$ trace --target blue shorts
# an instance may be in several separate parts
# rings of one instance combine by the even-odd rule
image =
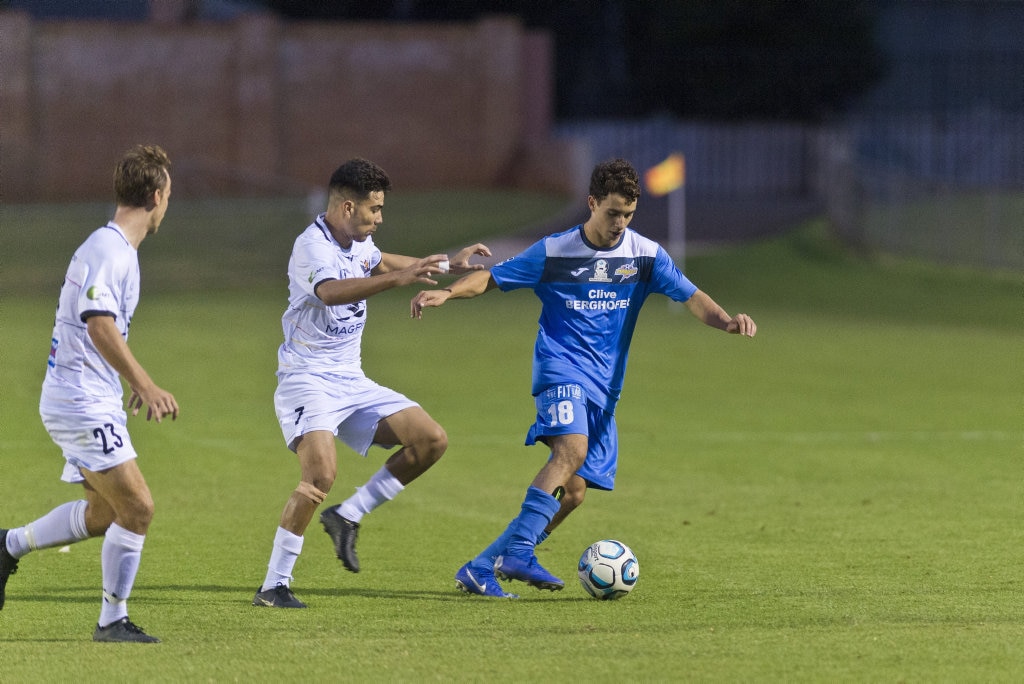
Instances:
[[[576,474],[584,479],[589,487],[606,490],[613,490],[617,466],[617,428],[613,414],[587,399],[584,390],[577,384],[563,384],[550,387],[535,396],[537,411],[536,421],[529,430],[525,444],[532,445],[539,441],[546,443],[545,437],[570,434],[582,434],[588,436],[588,449],[586,459]]]

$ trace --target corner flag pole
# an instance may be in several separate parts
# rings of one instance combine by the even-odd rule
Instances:
[[[667,196],[667,250],[681,267],[685,258],[685,236],[686,232],[685,201],[685,159],[682,153],[676,152],[669,155],[665,160],[646,170],[644,180],[648,191],[653,197]]]
[[[667,197],[668,207],[667,213],[668,227],[668,251],[682,271],[685,261],[686,212],[685,207],[685,182],[677,188],[669,193]]]

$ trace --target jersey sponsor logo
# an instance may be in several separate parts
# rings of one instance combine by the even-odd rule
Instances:
[[[86,297],[91,300],[97,300],[101,297],[96,286],[90,286],[86,292]]]
[[[55,360],[56,362],[57,349],[59,342],[57,338],[51,338],[51,347],[47,364],[52,368],[56,366]]]
[[[369,259],[364,259],[361,263],[362,271],[367,275],[371,273],[371,269]]]
[[[337,325],[327,325],[325,331],[327,334],[336,336],[354,334],[364,327],[366,310],[365,302],[362,301],[351,304],[338,307],[342,312],[337,317]],[[358,322],[351,322],[355,319]]]
[[[621,277],[619,282],[623,282],[637,275],[639,271],[634,262],[630,262],[619,267],[614,271],[614,275]]]
[[[573,277],[578,277],[589,270],[589,267],[582,267],[569,271]]]
[[[576,311],[605,311],[623,309],[628,309],[630,304],[630,297],[625,297],[620,299],[615,291],[594,288],[588,291],[586,300],[574,299],[570,299],[564,300],[568,309]]]
[[[356,303],[345,305],[341,308],[348,312],[338,316],[339,320],[347,320],[353,318],[360,318],[364,316],[366,311],[365,300]]]
[[[613,281],[608,275],[608,263],[605,259],[600,259],[595,263],[594,274],[589,280],[591,282],[605,282],[609,283]]]
[[[316,278],[327,269],[323,266],[311,271],[308,277],[308,282],[313,283]]]
[[[361,330],[365,326],[365,321],[361,321],[351,325],[341,325],[337,326],[331,325],[326,326],[325,331],[327,334],[336,336],[352,334]]]
[[[551,387],[545,390],[545,397],[547,401],[555,401],[563,399],[582,399],[583,395],[583,391],[581,386],[577,384],[563,384]]]

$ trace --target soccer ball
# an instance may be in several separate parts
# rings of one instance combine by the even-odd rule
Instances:
[[[629,593],[635,585],[639,576],[639,565],[636,557],[629,547],[617,540],[602,540],[594,543],[585,549],[578,563],[578,576],[583,587],[592,597],[603,600],[618,599]]]

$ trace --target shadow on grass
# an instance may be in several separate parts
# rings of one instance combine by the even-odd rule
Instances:
[[[356,588],[331,588],[295,587],[296,592],[304,601],[307,597],[336,598],[350,598],[439,601],[445,602],[458,601],[491,601],[495,599],[467,594],[454,589],[448,591]],[[133,596],[139,596],[139,592],[156,591],[225,594],[249,596],[250,601],[256,590],[256,586],[243,588],[218,585],[142,585],[134,587]],[[521,594],[517,602],[526,602],[558,600],[563,601],[585,601],[590,599],[566,595],[551,596],[536,591],[534,596]],[[144,600],[156,603],[173,603],[175,599],[150,596]]]
[[[309,597],[328,598],[353,598],[449,602],[472,601],[487,603],[502,600],[462,593],[454,588],[450,591],[350,588],[301,588],[296,591],[304,601]],[[169,596],[160,596],[162,592],[177,592],[192,595],[189,601],[195,601],[194,594],[216,594],[221,596],[209,599],[209,603],[251,603],[256,587],[248,587],[220,585],[138,584],[133,588],[132,601],[143,602],[150,605],[164,605],[180,603],[179,599]],[[100,600],[99,591],[96,586],[64,587],[57,591],[46,593],[8,594],[8,603],[48,603],[59,602],[63,604],[98,604]],[[516,599],[509,599],[518,603],[551,602],[589,602],[590,598],[557,592],[541,593],[523,586],[521,590],[530,590],[533,594],[522,594]]]

